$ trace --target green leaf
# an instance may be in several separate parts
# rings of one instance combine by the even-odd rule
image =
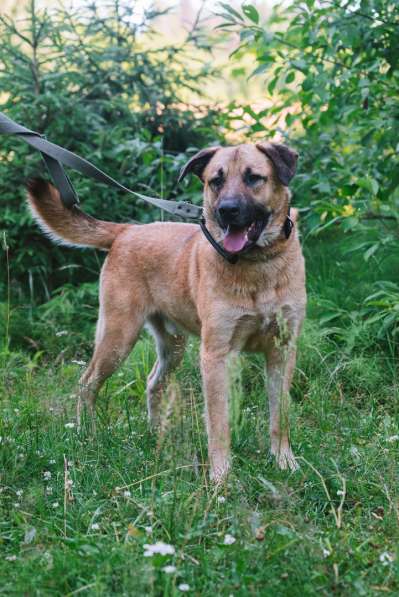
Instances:
[[[374,195],[377,195],[379,189],[379,185],[377,181],[374,179],[370,179],[372,191]]]
[[[364,253],[364,257],[365,261],[367,261],[372,257],[379,247],[379,244],[377,243],[373,245]]]
[[[292,83],[295,79],[295,71],[290,71],[286,77],[285,80],[286,83],[288,84]]]
[[[277,77],[275,76],[270,82],[267,87],[268,93],[271,95],[273,95],[274,90],[278,81],[278,75]]]
[[[231,15],[232,15],[237,18],[241,21],[244,22],[244,20],[241,14],[230,5],[226,3],[222,2],[220,2],[220,5]]]
[[[263,73],[270,69],[270,64],[266,63],[262,63],[255,69],[251,75],[251,77],[262,74]]]
[[[254,5],[248,4],[249,5],[244,5],[242,8],[243,12],[250,20],[256,24],[260,23],[259,22],[259,14],[257,10]]]
[[[362,177],[357,180],[357,182],[358,186],[370,192],[374,195],[378,194],[379,186],[378,182],[374,179],[370,177]]]

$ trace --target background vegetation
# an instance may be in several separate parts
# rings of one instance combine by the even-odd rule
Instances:
[[[57,248],[40,234],[24,207],[24,178],[43,170],[37,154],[15,138],[0,137],[0,189],[2,244],[0,276],[1,391],[0,456],[0,572],[3,594],[181,594],[187,585],[193,594],[285,595],[398,593],[398,420],[397,339],[399,317],[398,248],[399,170],[398,166],[399,10],[396,2],[375,0],[277,3],[269,15],[262,5],[218,4],[211,26],[197,19],[181,43],[169,43],[155,32],[162,8],[146,10],[141,21],[132,15],[133,4],[96,2],[70,10],[38,10],[33,0],[20,20],[0,17],[0,111],[58,143],[83,155],[132,188],[164,197],[200,201],[200,186],[193,180],[176,189],[177,172],[189,155],[207,144],[268,137],[285,139],[301,153],[300,169],[293,186],[293,203],[301,209],[301,227],[308,274],[309,308],[293,390],[293,443],[302,463],[300,472],[290,476],[277,471],[267,459],[268,441],[261,359],[249,359],[239,368],[231,405],[235,472],[220,495],[208,484],[196,340],[192,342],[169,398],[169,415],[159,437],[152,436],[145,421],[144,386],[155,355],[150,341],[144,336],[126,365],[108,384],[100,400],[98,432],[94,438],[74,428],[74,389],[83,363],[89,358],[97,310],[97,280],[102,258],[100,253]],[[148,222],[163,215],[109,189],[71,173],[85,210],[102,218]],[[246,102],[231,96],[216,106],[211,98],[222,72],[215,68],[214,47],[223,41],[232,53],[223,72],[263,93]],[[175,555],[143,557],[144,544],[161,540],[173,545]],[[164,572],[166,564],[176,566],[175,572]]]

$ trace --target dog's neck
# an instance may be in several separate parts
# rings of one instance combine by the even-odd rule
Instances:
[[[277,288],[287,280],[293,276],[298,267],[297,256],[298,241],[295,228],[287,241],[285,238],[275,242],[272,247],[258,248],[244,256],[236,264],[232,265],[225,260],[208,243],[207,260],[207,271],[212,273],[212,277],[217,283],[220,292],[242,299],[256,301],[258,296]]]

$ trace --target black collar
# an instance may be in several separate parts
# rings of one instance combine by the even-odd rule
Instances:
[[[216,251],[227,261],[231,264],[235,264],[238,262],[240,254],[234,254],[227,251],[215,240],[206,226],[205,219],[206,218],[202,218],[200,222],[200,226],[203,233],[206,238]],[[290,237],[294,224],[290,216],[290,208],[289,208],[287,217],[282,228],[282,230],[286,239]]]

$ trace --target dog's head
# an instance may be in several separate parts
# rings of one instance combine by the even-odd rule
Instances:
[[[201,151],[191,158],[181,171],[179,181],[191,172],[197,175],[204,183],[204,212],[207,225],[215,239],[224,246],[225,250],[233,254],[243,253],[254,247],[266,247],[279,237],[287,215],[290,195],[288,185],[295,173],[298,154],[283,144],[265,142],[254,145],[245,144],[234,147],[212,147]]]

